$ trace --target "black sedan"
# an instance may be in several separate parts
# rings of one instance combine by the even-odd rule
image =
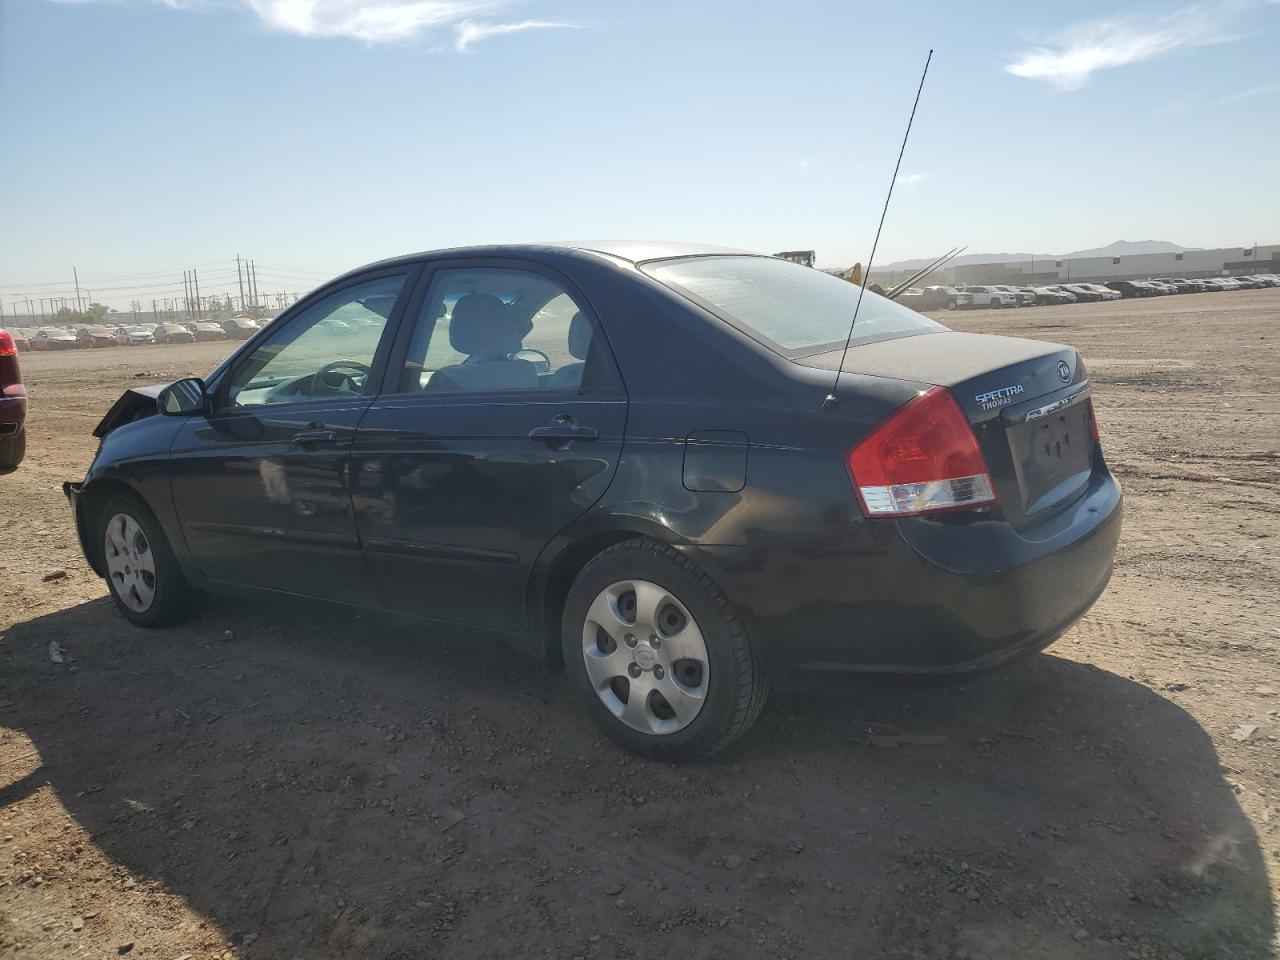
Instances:
[[[1101,454],[1084,363],[1070,346],[957,332],[831,275],[771,257],[681,243],[468,248],[409,256],[358,269],[318,289],[252,337],[206,378],[126,391],[95,430],[102,442],[83,482],[66,484],[86,557],[129,621],[155,627],[187,616],[195,591],[249,587],[479,627],[536,657],[564,664],[592,716],[615,740],[642,754],[674,758],[713,752],[741,735],[762,708],[770,679],[791,670],[968,675],[1044,648],[1087,611],[1108,583],[1121,521],[1121,494]],[[845,356],[850,321],[859,295],[863,303]]]

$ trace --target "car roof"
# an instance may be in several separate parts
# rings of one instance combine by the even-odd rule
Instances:
[[[721,255],[767,256],[758,252],[725,246],[690,242],[657,240],[653,241],[557,241],[444,248],[413,253],[375,262],[348,271],[341,276],[362,272],[372,267],[389,267],[431,258],[461,259],[470,257],[532,259],[549,252],[589,255],[602,255],[636,264],[671,258]]]

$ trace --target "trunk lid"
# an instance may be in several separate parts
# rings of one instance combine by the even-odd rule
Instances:
[[[1095,465],[1096,446],[1092,438],[1090,387],[1084,365],[1074,347],[1017,338],[944,331],[861,344],[850,348],[844,367],[845,372],[925,383],[948,388],[970,421],[989,468],[1000,509],[1013,527],[1024,529],[1058,512],[1084,491]],[[841,350],[796,359],[797,363],[834,371],[839,366]]]

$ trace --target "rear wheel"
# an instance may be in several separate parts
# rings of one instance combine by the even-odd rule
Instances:
[[[998,309],[1003,305],[999,297],[992,296],[989,301],[989,307],[993,309]]]
[[[760,665],[751,648],[743,626],[728,601],[711,578],[676,549],[644,538],[617,543],[592,559],[577,576],[566,601],[562,632],[563,653],[568,672],[594,721],[612,740],[640,755],[672,760],[687,759],[721,750],[747,730],[763,706],[768,690]]]
[[[136,497],[121,495],[111,498],[99,514],[98,532],[110,591],[119,611],[128,619],[139,626],[154,627],[176,623],[190,616],[194,608],[196,596],[183,574],[158,522],[143,502]]]
[[[26,436],[25,429],[20,429],[16,434],[0,438],[0,470],[11,470],[19,466],[25,456],[26,444]]]

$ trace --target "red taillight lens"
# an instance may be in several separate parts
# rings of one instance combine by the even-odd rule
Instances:
[[[11,355],[15,355],[17,352],[16,344],[12,336],[9,332],[0,330],[0,356]]]
[[[1088,400],[1092,439],[1096,443],[1100,443],[1100,438],[1099,429],[1095,409],[1092,400]]]
[[[995,498],[987,465],[968,421],[949,390],[935,386],[897,410],[849,453],[847,463],[864,515],[871,517],[893,517],[967,508],[993,502]]]

